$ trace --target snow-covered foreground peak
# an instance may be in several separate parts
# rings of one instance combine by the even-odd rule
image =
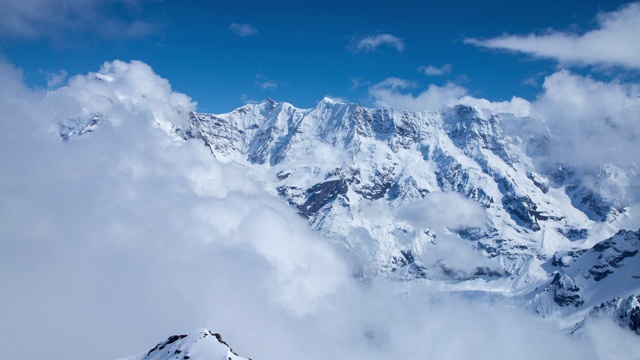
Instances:
[[[206,329],[197,329],[186,334],[172,335],[168,339],[161,342],[147,352],[130,357],[124,358],[119,360],[247,360],[234,352],[218,333],[214,333]]]

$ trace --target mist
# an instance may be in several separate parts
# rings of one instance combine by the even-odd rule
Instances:
[[[500,297],[478,302],[461,295],[440,292],[428,282],[404,283],[378,279],[363,283],[354,277],[350,254],[312,233],[307,222],[282,200],[271,194],[260,178],[262,169],[218,162],[201,142],[176,140],[163,131],[183,122],[195,103],[185,95],[173,92],[168,81],[157,76],[148,65],[138,62],[124,62],[105,63],[100,73],[108,78],[96,81],[96,73],[72,77],[65,86],[47,93],[24,86],[20,70],[9,64],[0,64],[1,177],[0,182],[0,270],[3,319],[0,325],[0,345],[6,358],[33,359],[54,358],[111,360],[146,351],[168,336],[204,326],[221,334],[239,355],[259,359],[435,358],[440,359],[548,358],[597,359],[616,344],[640,353],[637,342],[633,345],[626,330],[607,325],[590,327],[584,338],[570,338],[553,323],[537,318]],[[105,118],[96,131],[64,142],[57,133],[59,120],[88,117],[99,111]],[[481,225],[482,211],[456,198]],[[430,222],[438,222],[437,212],[425,214]],[[435,203],[452,200],[433,197]],[[441,219],[455,225],[456,219]]]

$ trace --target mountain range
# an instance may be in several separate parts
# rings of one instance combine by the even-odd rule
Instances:
[[[206,146],[217,161],[238,164],[267,182],[269,193],[287,203],[324,240],[346,251],[353,263],[352,276],[363,282],[382,277],[413,286],[471,295],[480,293],[505,298],[544,318],[556,320],[567,332],[579,335],[584,324],[593,318],[607,316],[640,335],[640,230],[621,228],[621,220],[631,216],[626,184],[637,182],[636,171],[605,163],[594,169],[556,160],[554,137],[542,120],[459,105],[440,111],[422,112],[382,108],[370,108],[326,96],[312,109],[299,109],[288,103],[271,100],[247,104],[226,114],[187,113],[182,123],[169,123],[156,118],[154,125],[176,141],[194,141]],[[236,358],[219,336],[203,329],[168,339],[145,354],[130,359],[175,359]],[[108,114],[95,113],[90,117],[70,119],[60,124],[59,135],[65,142],[99,131]]]

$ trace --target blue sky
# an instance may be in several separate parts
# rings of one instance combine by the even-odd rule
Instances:
[[[377,103],[371,89],[389,78],[404,80],[403,91],[417,95],[431,84],[460,86],[471,96],[497,101],[510,100],[514,94],[532,101],[539,94],[545,77],[563,68],[596,79],[638,81],[638,67],[602,60],[569,59],[511,48],[485,42],[513,35],[537,35],[562,34],[576,38],[603,27],[598,17],[620,11],[628,1],[559,0],[553,1],[396,1],[327,1],[310,3],[297,1],[197,1],[91,0],[77,1],[55,0],[0,1],[4,11],[0,18],[0,58],[22,69],[27,82],[31,87],[48,88],[64,84],[65,77],[98,70],[103,62],[118,59],[126,61],[137,59],[149,64],[157,74],[169,80],[174,90],[187,94],[198,102],[198,111],[220,113],[266,97],[289,102],[299,107],[311,107],[326,94],[371,106]]]

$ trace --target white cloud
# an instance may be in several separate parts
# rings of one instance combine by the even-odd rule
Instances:
[[[377,34],[363,37],[354,41],[349,48],[352,53],[371,52],[376,50],[382,46],[386,46],[394,48],[399,52],[402,52],[404,49],[404,43],[402,39],[391,34]]]
[[[473,106],[480,109],[486,109],[493,113],[508,113],[520,117],[531,116],[531,104],[528,100],[515,96],[514,95],[510,101],[503,101],[493,102],[486,99],[472,97],[467,95],[460,98],[459,103],[464,105]]]
[[[443,86],[429,85],[427,89],[415,96],[412,93],[402,92],[415,86],[413,83],[399,78],[388,78],[383,81],[374,85],[369,88],[369,93],[374,99],[374,101],[377,106],[423,111],[440,110],[448,106],[455,105],[461,97],[467,93],[466,89],[452,83],[448,83]]]
[[[254,83],[258,86],[264,90],[275,89],[279,87],[279,83],[269,78],[263,74],[257,74],[256,77],[258,80]]]
[[[258,33],[258,31],[255,27],[250,24],[244,24],[232,23],[228,28],[238,36],[243,37],[254,35]]]
[[[456,229],[462,227],[484,227],[486,220],[486,213],[480,205],[472,200],[463,197],[459,194],[454,192],[446,193],[430,193],[421,201],[410,203],[401,208],[398,214],[399,219],[409,222],[415,227],[419,228]]]
[[[57,1],[43,0],[28,0],[22,1],[0,0],[0,37],[27,39],[49,38],[59,40],[64,37],[81,33],[95,34],[107,38],[139,38],[158,32],[161,26],[157,23],[141,18],[145,11],[140,11],[140,4],[145,0],[127,0],[123,1],[111,0],[92,0],[84,1],[62,0]],[[117,8],[119,12],[110,11],[110,6],[115,5],[123,5]]]
[[[640,342],[638,342],[638,335],[632,331],[622,328],[617,324],[610,320],[605,318],[588,319],[585,325],[585,332],[590,335],[595,343],[594,349],[598,358],[603,359],[632,359],[637,358],[637,354],[640,354]]]
[[[528,54],[537,57],[556,59],[561,62],[582,65],[609,65],[622,66],[630,68],[640,68],[640,43],[637,38],[640,31],[640,3],[636,2],[624,6],[614,12],[602,13],[597,17],[598,28],[579,34],[555,31],[545,34],[530,34],[525,36],[507,35],[486,40],[466,39],[466,43],[488,48],[509,50]]]
[[[147,64],[137,61],[125,62],[116,60],[112,62],[105,62],[99,72],[86,75],[78,75],[70,78],[66,86],[49,93],[43,101],[52,107],[47,116],[57,121],[64,121],[71,118],[76,119],[85,119],[96,114],[102,114],[106,116],[106,120],[115,124],[119,124],[133,112],[147,118],[148,122],[163,127],[169,127],[182,124],[186,121],[189,112],[195,110],[196,103],[184,94],[173,92],[168,81],[158,76]],[[65,104],[56,108],[55,104]]]
[[[409,223],[416,229],[429,229],[436,237],[437,245],[429,248],[421,260],[429,267],[435,264],[443,264],[449,268],[471,276],[477,267],[489,267],[497,265],[474,250],[470,243],[461,239],[449,231],[464,228],[485,228],[487,220],[486,210],[478,203],[466,198],[455,192],[441,193],[430,193],[422,200],[404,205],[397,213],[397,220]]]
[[[55,73],[48,73],[46,74],[47,80],[47,87],[52,88],[50,87],[55,87],[60,85],[65,81],[68,76],[68,73],[64,70],[60,70],[59,72]]]
[[[551,132],[554,142],[554,156],[562,161],[579,166],[598,167],[603,163],[612,163],[625,168],[640,163],[640,121],[640,85],[597,81],[588,77],[579,76],[563,70],[555,73],[545,78],[543,86],[544,91],[532,105],[532,115],[545,121]]]
[[[445,64],[440,67],[434,66],[435,65],[421,66],[418,69],[419,73],[420,72],[430,76],[437,76],[447,74],[451,72],[452,66],[451,64]]]
[[[25,85],[22,70],[10,64],[0,61],[0,100],[9,103],[21,103],[30,99],[34,96],[30,89]],[[15,105],[10,108],[17,108]]]

